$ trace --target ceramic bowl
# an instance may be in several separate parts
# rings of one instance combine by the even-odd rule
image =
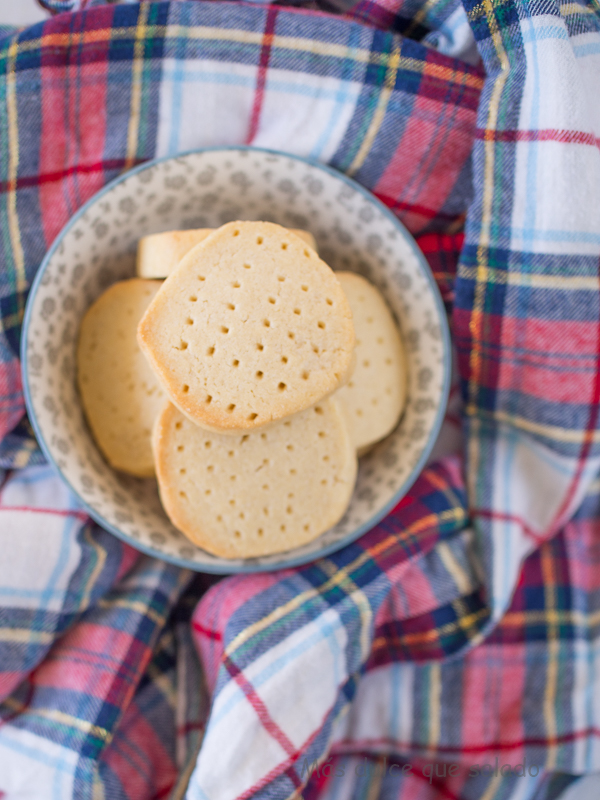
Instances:
[[[111,183],[81,208],[60,233],[41,265],[28,300],[22,340],[22,366],[27,408],[42,449],[97,523],[141,551],[194,570],[219,573],[263,571],[306,563],[343,547],[374,526],[400,501],[422,469],[439,431],[447,399],[450,371],[449,335],[444,308],[428,266],[409,233],[375,197],[345,176],[319,164],[277,152],[246,148],[207,149],[143,164]],[[352,270],[363,274],[380,289],[396,318],[405,344],[408,364],[408,402],[396,430],[360,461],[357,482],[350,506],[340,522],[311,543],[280,554],[244,560],[220,559],[195,546],[171,525],[161,507],[155,481],[138,479],[113,471],[102,458],[85,422],[76,384],[76,344],[81,320],[87,308],[113,282],[133,276],[137,241],[145,235],[166,230],[218,226],[235,219],[267,220],[314,233],[321,256],[335,270]]]

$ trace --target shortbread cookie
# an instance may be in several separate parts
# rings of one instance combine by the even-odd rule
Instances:
[[[151,432],[154,421],[165,402],[163,390],[138,345],[136,336],[138,323],[160,286],[159,282],[133,279],[114,284],[96,300],[86,313],[81,324],[77,355],[78,365],[78,384],[84,410],[95,441],[108,462],[114,468],[140,477],[153,476],[154,470],[151,443]]]
[[[278,225],[264,222],[234,222],[221,227],[190,251],[160,289],[140,323],[137,339],[173,403],[192,420],[206,429],[230,433],[255,429],[307,408],[338,388],[350,367],[355,340],[350,308],[336,275],[301,239]]]
[[[371,446],[389,434],[397,424],[404,406],[406,394],[406,366],[401,338],[391,313],[379,291],[362,276],[348,272],[336,272],[351,307],[354,322],[356,341],[355,347],[356,365],[350,381],[336,393],[346,413],[351,437],[360,455]]]
[[[157,419],[153,435],[156,470],[163,507],[174,525],[193,542],[214,555],[229,558],[244,558],[262,556],[298,547],[314,539],[339,521],[349,504],[356,477],[356,457],[339,404],[331,397],[265,430],[235,436],[213,433],[196,426],[169,403]]]
[[[136,270],[138,276],[143,278],[164,279],[170,274],[185,255],[196,245],[214,231],[208,227],[204,229],[184,230],[171,231],[150,235],[141,239],[138,244]],[[291,231],[304,240],[312,249],[317,250],[316,241],[310,232],[302,230],[293,230]]]

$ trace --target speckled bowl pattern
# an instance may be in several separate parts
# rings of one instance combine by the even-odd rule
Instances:
[[[22,349],[22,365],[27,407],[42,449],[91,514],[103,526],[141,551],[195,570],[219,573],[263,571],[301,564],[337,550],[374,526],[403,496],[417,477],[436,439],[446,405],[450,370],[449,336],[444,310],[429,268],[410,235],[387,209],[358,185],[327,167],[283,154],[248,148],[208,149],[148,163],[130,171],[97,194],[67,224],[47,254],[32,287],[26,311]],[[307,229],[315,235],[321,256],[333,269],[359,271],[381,290],[399,323],[408,359],[408,402],[400,423],[392,434],[361,460],[356,487],[347,513],[337,525],[306,546],[271,556],[244,560],[228,560],[212,556],[191,543],[172,526],[161,507],[155,481],[138,479],[114,472],[103,459],[93,441],[83,415],[76,384],[76,346],[80,322],[87,308],[111,283],[134,275],[136,244],[142,236],[165,230],[218,226],[235,219],[268,220],[290,227]]]

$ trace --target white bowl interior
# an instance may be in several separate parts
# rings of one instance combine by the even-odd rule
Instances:
[[[104,526],[139,549],[196,570],[218,572],[266,570],[310,561],[356,538],[380,520],[411,486],[435,440],[446,402],[450,360],[447,324],[439,295],[424,260],[411,237],[375,199],[342,176],[320,166],[290,156],[251,149],[206,150],[141,166],[98,194],[67,225],[48,254],[29,298],[24,335],[23,358],[24,381],[30,415],[44,451],[92,514]],[[195,546],[171,525],[162,509],[154,480],[139,480],[111,470],[97,450],[84,419],[76,385],[76,345],[81,318],[91,303],[114,281],[133,276],[137,241],[144,235],[165,230],[217,226],[234,219],[267,220],[313,232],[322,257],[333,269],[359,271],[380,289],[398,321],[406,349],[408,368],[408,403],[397,430],[360,461],[357,483],[349,509],[340,523],[309,544],[274,556],[244,560],[218,559]]]

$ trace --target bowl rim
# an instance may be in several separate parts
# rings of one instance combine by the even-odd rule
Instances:
[[[48,462],[63,480],[87,513],[98,525],[138,551],[180,567],[212,574],[262,573],[302,566],[334,553],[353,543],[381,522],[408,492],[421,473],[438,437],[447,408],[451,377],[451,343],[449,326],[443,301],[430,267],[412,235],[400,220],[370,191],[340,171],[319,161],[273,149],[241,145],[228,145],[192,149],[178,154],[158,157],[139,164],[113,179],[86,201],[62,227],[44,256],[32,282],[27,299],[21,333],[20,353],[22,382],[26,409],[39,446]],[[442,346],[442,383],[439,406],[421,455],[406,479],[388,502],[368,520],[342,539],[325,546],[318,551],[298,556],[285,556],[293,551],[284,551],[279,562],[263,565],[251,559],[211,564],[199,564],[185,558],[162,553],[151,546],[139,542],[108,521],[82,497],[59,467],[45,439],[36,416],[29,384],[28,335],[36,295],[47,267],[64,237],[93,204],[131,176],[165,162],[200,154],[226,151],[247,151],[287,158],[304,163],[323,171],[340,180],[362,195],[371,204],[376,205],[403,237],[420,263],[433,296],[440,323]]]

